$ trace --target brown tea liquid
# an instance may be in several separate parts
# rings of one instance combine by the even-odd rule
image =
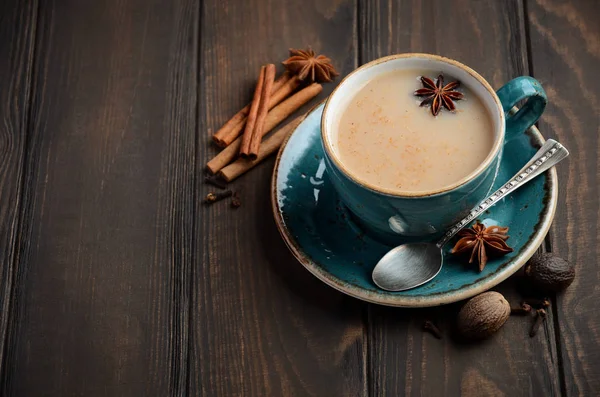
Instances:
[[[491,151],[494,141],[494,125],[490,115],[481,100],[464,86],[457,89],[464,94],[464,99],[455,102],[457,112],[453,113],[443,108],[435,118],[429,106],[419,107],[422,98],[414,96],[414,91],[422,87],[419,76],[424,75],[435,81],[438,72],[408,69],[390,72],[381,75],[370,81],[359,90],[344,111],[337,127],[338,135],[333,144],[343,164],[352,174],[377,187],[400,192],[433,191],[451,185],[472,173],[484,160]],[[451,76],[445,76],[445,84],[455,80]]]

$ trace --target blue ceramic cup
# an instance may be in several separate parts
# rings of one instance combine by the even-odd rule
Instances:
[[[379,59],[364,65],[347,76],[337,87],[326,102],[321,122],[321,135],[328,175],[340,198],[354,215],[357,223],[369,233],[390,242],[400,242],[412,239],[434,239],[463,217],[471,209],[490,193],[497,173],[501,157],[511,153],[503,153],[504,142],[515,134],[522,134],[537,121],[543,112],[547,101],[546,95],[539,82],[530,77],[517,77],[495,92],[484,78],[468,67],[456,61],[435,55],[423,54],[400,54]],[[344,109],[359,89],[378,75],[400,69],[434,70],[458,80],[480,99],[491,115],[495,137],[492,149],[483,162],[470,174],[457,182],[434,191],[416,192],[403,192],[387,190],[377,186],[351,173],[340,158],[336,142],[337,126]],[[522,100],[526,101],[515,115],[509,115],[509,111]]]

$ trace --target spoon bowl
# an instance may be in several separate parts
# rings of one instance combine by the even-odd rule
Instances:
[[[441,249],[432,243],[409,243],[394,248],[384,255],[378,263],[372,274],[373,281],[381,289],[392,291],[401,291],[411,289],[426,283],[435,277],[441,271],[443,258]]]

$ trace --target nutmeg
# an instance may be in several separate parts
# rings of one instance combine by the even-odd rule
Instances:
[[[463,306],[458,315],[457,325],[459,333],[464,337],[468,339],[475,340],[485,339],[493,334],[501,328],[509,317],[511,312],[510,306],[506,299],[498,292],[489,291],[476,296],[471,299]]]
[[[569,262],[559,257],[549,253],[539,253],[534,255],[527,263],[525,267],[524,273],[527,279],[537,288],[544,291],[557,292],[567,288],[573,281],[575,277],[575,270],[573,265]]]

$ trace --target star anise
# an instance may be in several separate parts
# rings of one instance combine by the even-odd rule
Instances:
[[[483,270],[487,262],[488,257],[488,253],[495,256],[502,256],[513,251],[513,249],[507,245],[506,240],[510,237],[505,234],[509,231],[508,227],[494,226],[490,226],[486,228],[483,224],[478,221],[470,228],[461,230],[458,234],[460,238],[456,243],[454,247],[451,251],[452,254],[466,254],[470,252],[469,264],[477,260],[479,267],[479,271]]]
[[[307,79],[311,82],[319,82],[323,83],[332,81],[335,77],[339,75],[332,64],[331,59],[323,55],[317,55],[310,47],[304,50],[298,49],[289,49],[290,57],[282,63],[288,71],[294,74],[297,74],[300,80],[305,80]]]
[[[451,82],[444,86],[443,76],[439,75],[436,83],[431,79],[421,75],[421,81],[424,87],[415,91],[414,95],[419,96],[423,96],[427,97],[421,102],[421,107],[431,103],[431,111],[434,117],[440,112],[442,104],[448,111],[454,111],[456,108],[452,100],[459,100],[463,98],[463,94],[453,90],[459,87],[460,83],[459,81]]]

